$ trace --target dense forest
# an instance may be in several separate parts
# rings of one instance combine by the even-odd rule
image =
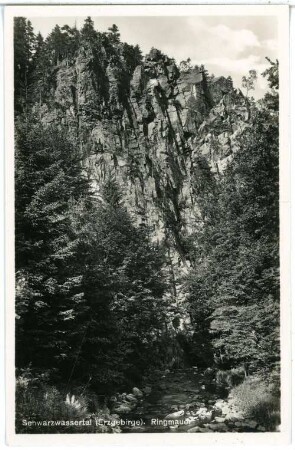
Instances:
[[[268,68],[263,74],[270,86],[263,99],[256,101],[250,95],[255,85],[255,71],[251,70],[243,79],[244,92],[234,87],[231,78],[211,76],[203,65],[193,66],[189,60],[179,63],[154,48],[144,57],[139,47],[122,42],[118,28],[115,24],[106,32],[97,31],[91,18],[86,18],[83,28],[57,25],[45,39],[34,31],[29,20],[18,16],[14,27],[15,139],[16,349],[16,430],[21,433],[76,432],[120,432],[121,428],[102,425],[85,428],[53,427],[40,429],[26,426],[24,420],[112,417],[113,413],[130,413],[154,387],[154,380],[192,370],[201,383],[203,397],[199,405],[174,408],[174,416],[194,416],[200,419],[194,431],[210,431],[196,411],[207,409],[214,431],[231,431],[221,407],[220,420],[214,423],[218,408],[211,399],[233,399],[249,426],[259,431],[275,430],[279,423],[280,360],[279,205],[279,128],[278,61],[268,60]],[[237,431],[244,431],[243,425],[236,425]]]

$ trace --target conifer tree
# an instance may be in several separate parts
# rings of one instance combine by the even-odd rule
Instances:
[[[149,363],[150,355],[156,343],[154,338],[161,329],[164,312],[164,303],[162,299],[164,288],[161,274],[162,258],[158,249],[150,243],[145,230],[135,228],[123,203],[119,188],[114,179],[109,178],[102,189],[103,203],[99,201],[88,210],[76,217],[75,226],[79,230],[80,240],[79,254],[86,267],[83,279],[83,289],[88,309],[83,321],[86,325],[85,332],[80,333],[82,346],[77,357],[74,376],[82,378],[91,375],[93,385],[103,392],[117,385],[123,384],[136,373],[141,375]]]
[[[31,22],[23,17],[16,17],[14,20],[14,59],[15,93],[14,100],[16,113],[24,112],[27,107],[29,100],[29,92],[33,67],[33,57],[35,49],[36,41]]]
[[[120,41],[120,34],[118,26],[115,24],[114,24],[109,28],[108,29],[109,33],[108,33],[110,41],[113,45],[116,44],[118,44]]]
[[[38,367],[59,367],[59,361],[66,357],[70,348],[66,331],[71,320],[77,320],[83,301],[83,293],[81,289],[81,269],[76,263],[78,237],[71,231],[70,222],[72,204],[78,201],[86,195],[88,187],[81,173],[80,163],[78,154],[62,132],[54,126],[45,128],[38,123],[35,117],[30,116],[29,120],[18,124],[16,132],[16,271],[19,288],[16,309],[19,317],[17,324],[17,363],[22,366],[30,363]]]

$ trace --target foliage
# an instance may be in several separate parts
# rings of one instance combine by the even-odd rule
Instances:
[[[109,38],[113,45],[114,44],[118,44],[120,41],[120,34],[118,26],[115,24],[113,24],[112,27],[108,28],[109,34]]]
[[[235,368],[228,370],[218,370],[216,373],[216,384],[218,388],[222,388],[227,390],[242,383],[244,381],[245,377],[245,372],[243,367],[235,367]]]
[[[32,74],[34,66],[34,61],[33,57],[36,46],[38,43],[34,34],[31,22],[23,17],[16,17],[14,20],[14,51],[15,95],[15,103],[14,103],[16,112],[23,112],[26,108],[29,97],[29,91],[32,80]]]
[[[156,330],[161,330],[164,311],[161,299],[164,288],[161,278],[162,260],[156,247],[150,244],[147,230],[135,228],[120,200],[118,188],[111,180],[104,185],[103,192],[105,203],[92,201],[87,183],[82,176],[79,157],[74,148],[60,131],[51,127],[45,129],[31,118],[30,124],[18,125],[16,164],[16,203],[17,207],[16,226],[17,301],[16,308],[18,316],[17,337],[17,364],[23,367],[30,363],[35,367],[54,367],[59,377],[65,377],[71,382],[77,378],[86,383],[90,380],[102,390],[124,383],[135,362],[140,374],[146,366],[155,343]]]
[[[259,421],[260,424],[265,427],[267,431],[274,431],[280,423],[280,398],[276,389],[259,378],[255,377],[249,377],[240,385],[232,389],[231,394],[235,403],[245,412],[246,416],[255,420]]]
[[[48,384],[48,380],[44,372],[33,375],[32,370],[28,369],[25,371],[21,371],[16,379],[16,433],[44,434],[63,433],[119,433],[121,429],[117,426],[104,425],[103,423],[115,419],[103,404],[97,405],[97,409],[94,413],[89,410],[90,399],[86,394],[74,395],[59,390],[55,387]]]
[[[57,128],[51,127],[44,129],[32,115],[29,122],[19,122],[16,132],[16,189],[16,266],[18,285],[16,309],[19,318],[16,339],[18,364],[34,363],[41,367],[55,366],[69,350],[66,334],[71,326],[79,320],[79,316],[84,307],[81,286],[81,273],[76,264],[76,255],[78,239],[72,232],[70,225],[71,203],[77,201],[87,193],[87,184],[81,173],[79,156],[74,148]]]
[[[266,57],[266,59],[270,65],[263,73],[262,75],[267,78],[267,80],[272,91],[272,93],[277,92],[279,88],[279,63],[277,59],[274,63],[270,58]]]
[[[265,105],[272,111],[278,111],[279,109],[279,64],[278,59],[274,62],[267,58],[266,58],[270,65],[262,74],[263,76],[267,78],[271,91],[266,94],[264,100]]]
[[[161,277],[162,259],[156,247],[149,242],[147,230],[135,229],[123,205],[118,200],[119,196],[114,194],[116,187],[110,179],[106,184],[103,191],[108,203],[96,206],[97,210],[83,210],[74,218],[75,228],[79,227],[80,241],[79,254],[88,268],[83,280],[84,291],[90,308],[85,320],[88,325],[80,355],[75,370],[82,377],[92,375],[92,384],[96,384],[96,388],[105,391],[110,386],[124,382],[125,376],[132,379],[133,366],[136,360],[136,372],[141,373],[148,364],[150,352],[154,351],[156,331],[161,329],[164,310],[162,298],[164,287]],[[85,366],[88,370],[85,374]]]
[[[249,73],[248,77],[244,76],[242,78],[242,87],[244,88],[246,92],[246,95],[247,97],[250,90],[254,90],[256,81],[257,81],[257,72],[253,69],[249,71]]]
[[[29,363],[35,368],[54,368],[50,378],[65,381],[70,385],[78,381],[95,385],[98,391],[106,392],[111,387],[124,385],[135,376],[140,377],[149,363],[162,323],[164,304],[161,300],[164,290],[161,274],[162,259],[156,247],[149,242],[148,230],[135,228],[127,212],[121,203],[117,185],[111,180],[103,187],[104,204],[91,199],[89,186],[82,174],[79,154],[62,131],[52,126],[44,128],[31,116],[29,124],[20,122],[17,128],[16,177],[16,209],[17,329],[16,340],[17,367],[26,367]]]
[[[213,184],[201,182],[207,177],[205,173],[201,172],[202,177],[198,182],[199,196],[198,201],[204,225],[198,225],[193,248],[191,252],[195,267],[188,279],[192,317],[197,335],[201,327],[204,343],[206,338],[207,348],[212,346],[215,364],[222,370],[228,370],[242,365],[246,373],[260,371],[265,367],[270,371],[276,366],[280,358],[279,337],[279,174],[278,110],[275,102],[270,102],[271,91],[253,112],[250,126],[244,128],[239,137],[239,149],[235,154],[214,190],[214,197],[210,196]],[[206,332],[210,326],[210,335]]]
[[[131,77],[132,76],[134,71],[137,66],[141,64],[142,60],[142,53],[138,45],[133,46],[126,43],[124,43],[123,46],[123,55],[124,59],[126,62],[126,68]]]
[[[187,58],[187,60],[184,60],[180,62],[179,67],[179,68],[181,72],[185,72],[185,73],[190,71],[192,68],[193,67],[191,62],[191,58]]]

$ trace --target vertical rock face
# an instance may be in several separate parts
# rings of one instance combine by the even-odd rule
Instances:
[[[72,64],[62,63],[57,67],[56,84],[53,100],[50,105],[44,105],[40,108],[43,121],[62,120],[68,126],[69,135],[77,136],[84,156],[83,164],[98,191],[107,176],[115,177],[121,187],[125,203],[137,223],[144,223],[151,227],[155,240],[166,242],[173,265],[184,268],[190,264],[182,236],[191,234],[194,222],[199,216],[198,201],[192,180],[196,178],[201,166],[211,170],[216,177],[221,174],[237,147],[236,137],[247,124],[249,110],[247,102],[241,92],[233,88],[231,80],[223,77],[209,78],[198,67],[180,72],[174,61],[154,49],[147,55],[142,64],[136,67],[131,77],[127,72],[126,65],[122,57],[108,59],[103,51],[98,65],[93,70],[93,56],[91,49],[83,48]]]

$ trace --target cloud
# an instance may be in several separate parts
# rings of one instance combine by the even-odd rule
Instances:
[[[267,49],[272,51],[276,51],[278,48],[278,44],[277,40],[273,39],[269,39],[262,41],[262,45]]]
[[[244,58],[233,58],[221,56],[222,57],[217,57],[209,58],[203,61],[203,64],[217,67],[225,72],[225,73],[229,71],[234,72],[240,74],[246,74],[250,69],[254,69],[258,71],[264,70],[266,64],[261,62],[261,57],[252,54]]]
[[[222,44],[230,49],[236,55],[243,52],[248,49],[253,47],[258,48],[262,46],[258,39],[256,35],[252,30],[246,29],[242,29],[236,30],[232,29],[225,25],[219,24],[219,25],[209,28],[209,32]]]
[[[258,75],[257,82],[257,87],[260,91],[264,92],[268,89],[269,85],[268,87],[268,82],[266,78],[260,75],[259,77]]]

